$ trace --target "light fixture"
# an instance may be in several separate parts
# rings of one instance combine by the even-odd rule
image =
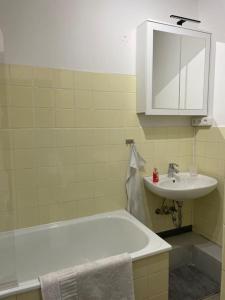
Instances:
[[[177,24],[178,25],[182,26],[183,24],[183,23],[187,22],[200,23],[201,23],[201,21],[194,19],[192,19],[180,16],[174,15],[170,15],[170,18],[173,18],[178,19]]]

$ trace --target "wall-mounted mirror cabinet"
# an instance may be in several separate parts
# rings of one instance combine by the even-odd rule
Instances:
[[[179,26],[166,24],[150,21],[146,21],[137,28],[137,59],[136,63],[137,83],[137,112],[149,115],[196,115],[203,116],[207,115],[208,109],[208,90],[211,34],[195,30],[183,28]]]

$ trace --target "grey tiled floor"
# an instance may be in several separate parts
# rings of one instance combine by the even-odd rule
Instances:
[[[212,295],[218,293],[220,288],[218,283],[209,278],[208,276],[200,271],[193,265],[185,265],[170,271],[169,290],[169,300],[176,300],[187,299],[191,300],[204,299],[209,295]]]
[[[220,300],[220,294],[216,294],[216,295],[205,298],[204,300]]]

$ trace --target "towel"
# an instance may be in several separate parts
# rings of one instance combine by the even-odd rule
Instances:
[[[147,226],[148,222],[148,216],[146,208],[143,187],[142,178],[139,171],[143,169],[145,164],[145,160],[141,157],[136,148],[135,144],[131,144],[131,150],[130,159],[128,167],[126,183],[127,199],[128,199],[127,206],[127,210],[140,221]]]
[[[41,276],[40,277],[42,296],[43,300],[134,300],[132,265],[131,257],[127,254],[122,254],[115,256],[106,258],[56,272]]]

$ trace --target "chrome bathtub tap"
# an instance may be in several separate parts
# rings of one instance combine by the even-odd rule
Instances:
[[[169,163],[168,172],[168,176],[169,178],[173,178],[175,174],[179,173],[178,164],[174,163]]]

